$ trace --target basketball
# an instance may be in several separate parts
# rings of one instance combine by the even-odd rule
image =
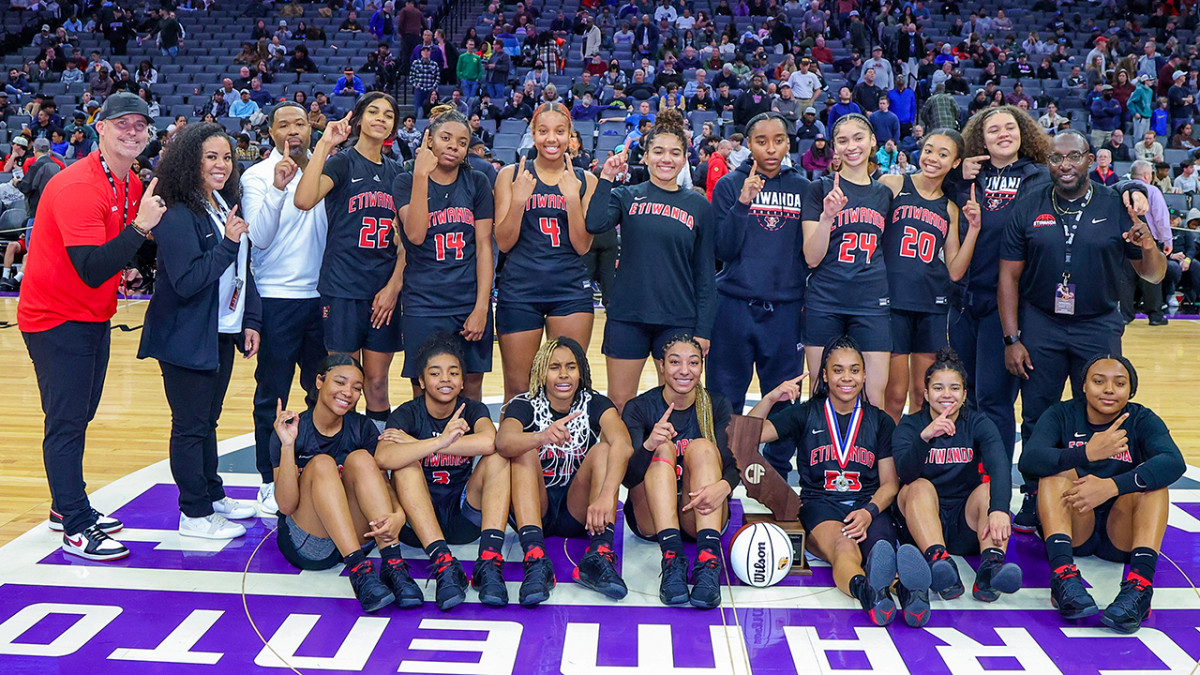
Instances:
[[[791,540],[782,528],[772,523],[758,522],[743,526],[735,534],[731,544],[729,557],[734,573],[742,582],[751,586],[762,588],[775,585],[787,576],[792,565],[794,550]]]

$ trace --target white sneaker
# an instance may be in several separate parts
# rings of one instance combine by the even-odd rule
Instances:
[[[257,515],[257,509],[252,505],[226,497],[221,500],[212,502],[212,505],[215,512],[231,520],[247,519]]]
[[[274,483],[268,483],[260,486],[256,500],[261,515],[272,517],[276,515],[278,511],[277,503],[274,494],[275,488]]]
[[[217,513],[201,518],[192,518],[180,513],[179,535],[218,540],[231,539],[242,536],[246,533],[244,526],[229,521],[222,515]]]

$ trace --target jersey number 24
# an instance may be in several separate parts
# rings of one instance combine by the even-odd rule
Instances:
[[[864,233],[848,232],[843,234],[842,242],[839,248],[838,262],[855,263],[854,249],[859,249],[866,252],[866,262],[869,263],[877,247],[877,235],[873,233]]]
[[[378,219],[370,217],[363,217],[358,246],[362,248],[372,249],[379,248],[387,248],[389,241],[389,235],[392,225],[392,219]]]

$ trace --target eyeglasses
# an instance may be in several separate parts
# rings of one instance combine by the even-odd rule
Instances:
[[[1050,166],[1060,166],[1065,161],[1073,165],[1081,163],[1088,155],[1088,153],[1072,152],[1066,155],[1055,153],[1048,156],[1047,160]]]

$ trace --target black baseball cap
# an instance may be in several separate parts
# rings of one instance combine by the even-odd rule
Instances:
[[[97,121],[120,117],[131,114],[137,114],[142,116],[149,122],[153,121],[149,113],[148,105],[142,98],[135,94],[127,92],[119,92],[111,95],[107,98],[94,119]]]

